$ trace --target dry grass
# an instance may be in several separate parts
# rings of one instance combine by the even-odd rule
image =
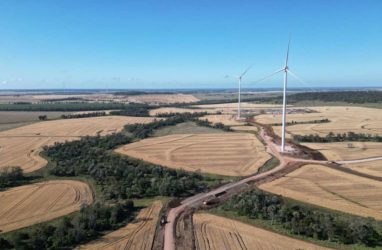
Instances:
[[[345,166],[350,168],[356,171],[374,176],[378,176],[382,177],[382,160],[379,160],[377,161],[366,162],[360,163],[346,164]]]
[[[93,195],[89,186],[83,182],[68,180],[57,180],[53,181],[49,181],[13,188],[3,192],[0,192],[0,232],[6,232],[29,226],[34,224],[39,223],[63,216],[73,212],[79,210],[82,204],[89,204],[93,202]]]
[[[156,104],[164,104],[185,103],[191,103],[199,101],[199,99],[189,94],[144,94],[146,95],[141,95],[129,96],[128,99],[129,102],[139,103]]]
[[[318,120],[327,118],[332,122],[328,123],[308,124],[299,124],[287,127],[288,133],[302,135],[317,134],[323,136],[327,135],[329,132],[338,133],[354,132],[358,133],[377,134],[382,135],[382,112],[378,109],[358,107],[341,107],[336,106],[332,107],[314,107],[309,108],[316,111],[319,113],[293,114],[287,114],[287,121],[305,121]],[[261,123],[269,124],[281,122],[281,115],[273,115],[267,114],[257,116],[256,120]],[[276,132],[280,134],[281,128],[276,126]]]
[[[117,152],[157,164],[177,169],[182,169],[190,171],[200,171],[208,173],[233,176],[244,176],[253,174],[270,158],[269,154],[265,152],[265,148],[257,138],[253,134],[243,133],[216,133],[212,134],[180,134],[147,139],[124,146],[116,150]]]
[[[307,165],[283,177],[272,182],[260,185],[260,188],[270,192],[331,209],[366,217],[370,216],[381,221],[382,217],[382,182],[346,173],[319,165]]]
[[[152,118],[117,116],[109,116],[107,117],[101,117],[74,119],[59,120],[40,122],[6,131],[0,132],[0,167],[9,166],[19,166],[23,168],[25,172],[31,172],[45,166],[46,161],[38,155],[43,146],[52,144],[55,142],[62,142],[77,139],[83,136],[90,136],[99,134],[104,135],[120,131],[126,123],[146,123],[152,121]]]
[[[137,217],[136,221],[128,224],[124,227],[117,230],[104,236],[100,239],[85,245],[79,247],[79,249],[135,249],[146,250],[152,249],[153,242],[157,223],[162,207],[162,201],[155,201],[153,204],[146,208],[141,210]]]
[[[335,142],[333,143],[304,143],[302,144],[308,147],[320,151],[328,160],[335,161],[348,160],[361,159],[382,156],[382,143],[374,142]],[[350,143],[353,147],[348,147]]]
[[[255,126],[249,126],[243,125],[241,126],[231,126],[230,128],[233,130],[238,131],[242,131],[257,132],[259,131],[257,127]]]
[[[193,216],[195,230],[196,242],[196,249],[252,249],[273,250],[277,249],[281,250],[288,249],[327,249],[299,240],[295,239],[272,232],[242,223],[237,221],[222,217],[203,213],[198,213]]]

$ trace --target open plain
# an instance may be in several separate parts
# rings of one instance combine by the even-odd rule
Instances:
[[[294,199],[331,209],[366,217],[372,217],[381,221],[382,218],[382,182],[366,178],[343,172],[319,165],[306,165],[282,177],[271,182],[260,185],[261,189]]]
[[[281,250],[288,249],[327,249],[322,247],[306,242],[278,234],[240,222],[226,218],[210,214],[202,213],[196,213],[193,217],[195,232],[195,239],[196,249],[206,250],[211,249],[252,249],[273,250],[277,249]]]
[[[233,176],[244,176],[254,174],[265,162],[271,158],[269,154],[265,152],[265,146],[257,139],[255,135],[247,133],[216,133],[212,134],[181,134],[165,136],[147,139],[120,147],[115,151],[124,154],[168,167],[178,169],[183,169],[189,171],[198,171],[215,174]]]
[[[26,172],[31,172],[41,168],[46,164],[45,160],[38,155],[44,145],[51,145],[57,142],[62,142],[77,139],[84,136],[105,135],[114,133],[120,131],[125,124],[134,123],[146,123],[152,121],[154,118],[142,117],[110,116],[100,117],[73,119],[68,119],[40,122],[1,132],[0,133],[0,167],[11,166],[20,166]]]
[[[89,204],[93,202],[93,193],[89,186],[85,183],[79,181],[65,180],[55,180],[53,181],[47,181],[34,184],[21,186],[0,192],[0,232],[6,232],[10,231],[57,218],[71,213],[80,209],[82,204]]]

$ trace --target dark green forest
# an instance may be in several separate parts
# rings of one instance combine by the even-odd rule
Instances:
[[[281,196],[272,194],[256,189],[233,197],[219,208],[225,211],[231,211],[236,213],[241,216],[245,216],[252,219],[260,219],[268,222],[272,225],[277,225],[285,229],[292,234],[322,240],[330,241],[345,244],[359,244],[371,247],[382,246],[382,236],[381,231],[382,227],[381,223],[371,218],[366,218],[331,212],[311,206],[303,205],[296,203]]]
[[[293,135],[293,140],[297,142],[317,142],[321,143],[340,142],[350,141],[372,142],[382,142],[382,136],[362,133],[356,133],[352,132],[344,133],[339,133],[335,134],[331,131],[328,135],[324,136],[319,136],[318,134],[312,135],[314,134],[306,135]]]

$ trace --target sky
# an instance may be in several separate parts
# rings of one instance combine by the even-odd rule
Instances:
[[[239,74],[250,65],[254,65],[243,80],[243,87],[258,88],[282,87],[282,74],[261,83],[257,80],[283,66],[289,34],[291,35],[289,68],[303,80],[304,84],[290,77],[289,87],[341,87],[382,86],[382,0],[331,0],[309,1],[304,0],[230,1],[195,0],[191,1],[160,0],[152,1],[127,0],[123,1],[71,0],[52,1],[48,0],[1,0],[0,5],[0,89],[99,88],[124,88],[133,89],[156,88],[235,88],[237,84],[234,76]]]

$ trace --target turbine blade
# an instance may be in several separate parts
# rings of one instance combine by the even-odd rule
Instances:
[[[287,50],[285,64],[285,68],[287,68],[288,64],[289,55],[290,43],[291,39],[291,35],[290,34],[289,39]]]
[[[254,65],[251,65],[238,77],[242,78],[253,66]]]
[[[306,82],[299,77],[294,73],[288,69],[287,68],[287,72],[290,74],[296,79],[300,82],[304,84],[308,84]]]
[[[285,70],[283,69],[279,69],[281,70],[278,70],[269,75],[254,82],[252,83],[257,83],[265,80],[277,74],[278,73],[282,72],[283,71]]]

